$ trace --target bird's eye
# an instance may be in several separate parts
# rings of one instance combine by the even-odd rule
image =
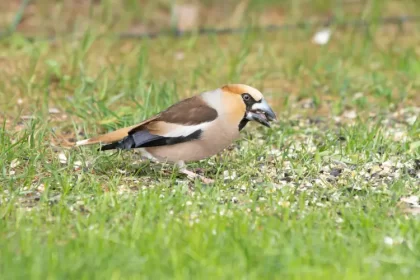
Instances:
[[[244,93],[243,98],[245,101],[249,101],[251,97],[250,96],[249,94],[245,94]]]

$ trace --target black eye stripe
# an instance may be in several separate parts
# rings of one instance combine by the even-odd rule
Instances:
[[[247,93],[243,93],[242,96],[242,98],[246,106],[247,110],[250,110],[253,104],[257,103],[257,102],[251,95]]]

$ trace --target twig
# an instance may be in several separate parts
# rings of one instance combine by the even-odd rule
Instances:
[[[420,15],[412,15],[408,16],[405,15],[401,16],[397,16],[380,18],[372,20],[366,20],[360,19],[344,21],[333,20],[332,18],[318,21],[304,21],[293,24],[270,25],[266,26],[254,27],[226,28],[219,29],[211,28],[203,28],[192,31],[167,30],[155,32],[139,33],[122,32],[117,34],[116,36],[121,39],[152,39],[160,37],[187,37],[193,35],[203,35],[214,34],[218,35],[243,33],[249,31],[265,31],[272,32],[286,30],[314,28],[321,26],[335,26],[339,28],[353,27],[357,28],[364,27],[376,24],[381,25],[400,25],[410,22],[420,22]],[[24,0],[11,25],[8,31],[0,33],[0,39],[4,36],[10,35],[16,30],[17,26],[21,20],[23,12],[30,0]],[[32,41],[39,40],[55,41],[60,36],[50,36],[46,38],[38,37],[26,36],[27,39]]]
[[[247,31],[275,31],[295,29],[312,28],[319,26],[335,26],[343,28],[344,27],[362,27],[375,24],[386,25],[400,25],[409,22],[420,22],[420,15],[418,16],[409,16],[387,17],[369,21],[365,20],[335,21],[332,19],[317,21],[315,22],[305,21],[294,24],[271,25],[260,27],[238,28],[226,28],[222,29],[204,28],[193,31],[163,31],[147,33],[120,33],[118,36],[123,39],[137,39],[154,38],[166,36],[181,37],[186,36],[197,35],[216,34],[220,35],[227,34],[243,33]]]

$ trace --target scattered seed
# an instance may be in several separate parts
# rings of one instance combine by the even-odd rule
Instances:
[[[60,153],[58,156],[60,163],[65,164],[67,163],[67,158],[65,154],[64,153]]]

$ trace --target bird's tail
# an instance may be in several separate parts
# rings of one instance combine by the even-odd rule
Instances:
[[[103,147],[115,145],[120,141],[124,139],[133,128],[137,127],[137,125],[132,126],[119,129],[115,131],[102,135],[87,139],[79,141],[76,142],[75,146],[81,146],[94,144],[101,143],[109,143],[109,145],[107,145],[103,146]],[[108,148],[111,149],[113,148]]]

